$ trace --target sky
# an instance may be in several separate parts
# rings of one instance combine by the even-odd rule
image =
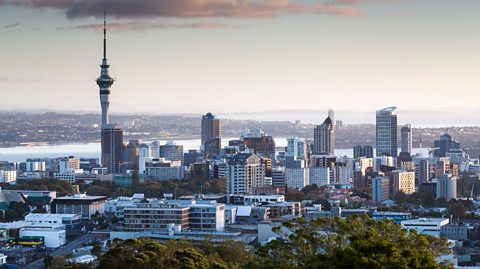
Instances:
[[[64,0],[0,0],[0,110],[18,110],[29,111],[44,110],[100,112],[99,92],[95,80],[99,75],[102,52],[102,16],[105,8],[108,15],[108,56],[111,76],[117,80],[113,83],[110,109],[111,113],[190,113],[199,114],[209,111],[225,117],[290,120],[296,118],[311,122],[322,122],[329,108],[335,109],[338,117],[351,122],[374,122],[374,110],[397,105],[400,123],[408,121],[424,125],[480,125],[479,108],[480,36],[480,1],[476,0],[95,0],[84,1]]]

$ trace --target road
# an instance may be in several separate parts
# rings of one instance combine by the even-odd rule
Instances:
[[[65,245],[50,252],[48,252],[48,255],[53,256],[64,256],[73,252],[73,250],[82,247],[83,244],[92,242],[94,239],[94,235],[90,233],[89,233],[79,237]],[[36,260],[24,267],[24,269],[40,269],[43,267],[44,263],[44,259],[43,257],[37,260]]]

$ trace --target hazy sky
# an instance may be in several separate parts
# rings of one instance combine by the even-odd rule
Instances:
[[[116,80],[112,88],[111,112],[201,113],[211,111],[221,113],[303,109],[369,112],[387,106],[395,105],[404,111],[450,111],[454,114],[479,113],[480,65],[480,1],[476,0],[289,0],[93,0],[85,1],[63,0],[0,0],[0,109],[43,109],[100,111],[98,88],[94,81],[100,71],[102,36],[98,28],[104,7],[109,14],[108,53],[111,74]]]

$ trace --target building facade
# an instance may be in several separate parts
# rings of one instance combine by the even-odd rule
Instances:
[[[389,198],[390,190],[389,192],[390,185],[390,181],[388,177],[382,176],[378,176],[372,179],[372,200],[379,203],[389,199]]]
[[[227,189],[226,191],[227,195],[233,195],[248,194],[252,193],[254,188],[260,187],[262,182],[264,182],[265,170],[262,163],[261,158],[254,154],[244,153],[239,153],[231,158],[227,159],[227,172],[226,176],[227,182]]]
[[[398,150],[397,139],[398,141],[397,132],[397,116],[394,111],[395,111],[396,107],[389,107],[376,112],[376,156],[380,156],[385,155],[396,157],[398,154]]]
[[[201,146],[204,153],[204,156],[208,157],[219,156],[221,153],[221,123],[220,119],[216,118],[216,116],[210,112],[202,116],[201,127]]]
[[[405,124],[407,125],[402,126],[401,131],[401,152],[407,153],[411,155],[412,153],[412,129],[410,124]]]
[[[314,132],[314,154],[334,154],[335,146],[335,140],[334,131],[335,127],[330,117],[327,117],[324,122],[320,125],[315,127]]]
[[[406,171],[399,170],[395,171],[392,171],[393,182],[393,186],[392,193],[395,194],[399,192],[402,192],[406,194],[411,194],[415,192],[415,172],[413,171]]]

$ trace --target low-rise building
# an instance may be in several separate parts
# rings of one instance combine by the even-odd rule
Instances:
[[[55,224],[37,224],[25,227],[20,229],[19,234],[20,237],[43,237],[44,246],[48,248],[57,248],[65,244],[66,244],[66,235],[65,226],[62,224],[59,225]]]
[[[173,224],[179,227],[179,229],[184,230],[188,229],[189,225],[189,207],[181,207],[177,205],[161,203],[161,202],[157,200],[138,204],[134,207],[124,209],[124,231],[129,232],[139,232],[151,230],[163,230],[168,228],[168,225]]]
[[[55,213],[60,214],[77,214],[82,216],[82,219],[91,219],[91,216],[97,214],[104,214],[104,208],[107,197],[105,196],[89,196],[85,194],[75,194],[54,199],[55,209],[56,209]]]
[[[76,214],[49,214],[35,213],[31,213],[25,216],[25,221],[33,222],[37,223],[60,224],[64,224],[67,229],[71,229],[80,224],[81,222],[82,217],[80,215]]]
[[[452,224],[448,224],[441,227],[441,236],[447,237],[448,239],[453,240],[467,240],[468,238],[469,226],[468,226],[461,224],[456,224],[450,223]]]
[[[401,224],[402,228],[412,230],[410,229],[414,229],[421,234],[426,234],[434,236],[440,236],[442,226],[444,226],[448,224],[449,223],[449,219],[445,218],[422,218],[418,219],[413,219],[401,221]]]

